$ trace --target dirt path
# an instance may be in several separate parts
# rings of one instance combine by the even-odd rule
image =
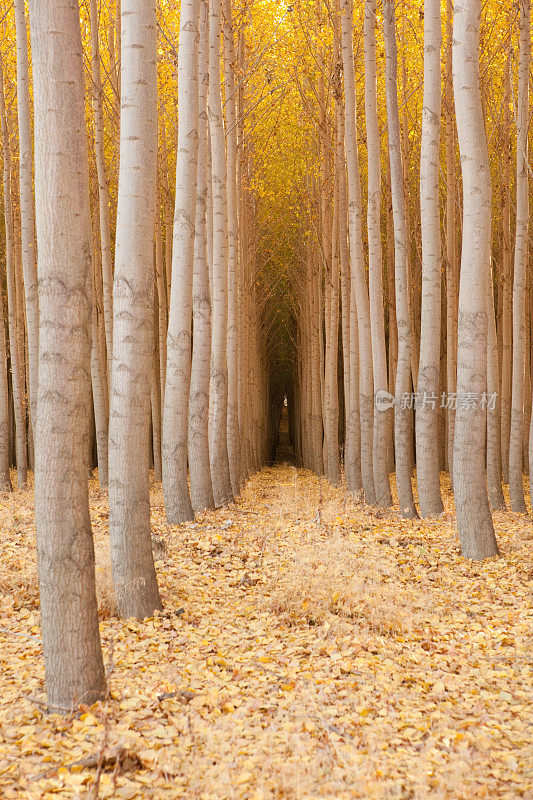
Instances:
[[[495,516],[503,557],[478,567],[460,559],[451,510],[437,521],[415,524],[353,505],[344,493],[287,464],[264,470],[250,482],[236,505],[179,528],[165,525],[160,489],[153,489],[153,526],[158,571],[165,608],[156,618],[142,623],[114,618],[107,557],[107,500],[93,485],[91,496],[97,555],[102,642],[110,670],[110,699],[71,718],[44,715],[38,702],[44,699],[34,555],[32,498],[29,492],[1,498],[0,647],[0,794],[1,798],[90,797],[104,738],[108,737],[108,770],[100,776],[99,797],[208,799],[261,798],[506,798],[531,797],[531,667],[527,638],[530,630],[532,520],[508,513]],[[114,779],[112,759],[117,747],[130,752]]]

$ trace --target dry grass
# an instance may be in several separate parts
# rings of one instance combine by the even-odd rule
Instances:
[[[432,611],[431,596],[420,597],[418,593],[410,593],[404,583],[393,578],[393,565],[384,559],[369,564],[364,561],[358,552],[342,535],[334,534],[330,539],[296,548],[289,555],[290,561],[269,586],[267,595],[269,607],[288,621],[335,625],[339,617],[358,625],[368,631],[383,635],[405,632],[412,629]]]

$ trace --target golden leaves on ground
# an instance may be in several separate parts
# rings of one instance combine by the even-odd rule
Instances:
[[[531,661],[526,638],[531,634],[531,518],[499,512],[495,519],[503,557],[478,566],[460,557],[449,495],[446,512],[438,520],[414,522],[354,505],[341,489],[333,489],[308,473],[283,464],[256,475],[233,507],[202,516],[194,525],[166,526],[160,488],[152,487],[152,519],[164,611],[146,622],[116,619],[109,577],[107,549],[107,498],[91,485],[103,648],[112,667],[109,699],[68,718],[43,713],[44,698],[31,493],[18,493],[1,499],[0,654],[2,697],[0,704],[0,797],[5,798],[83,798],[98,797],[223,799],[314,798],[514,798],[531,796]]]

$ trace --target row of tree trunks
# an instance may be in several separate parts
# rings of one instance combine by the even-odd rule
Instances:
[[[421,514],[441,513],[442,411],[425,399],[458,389],[458,408],[448,410],[447,445],[463,554],[480,560],[498,553],[490,509],[505,508],[501,477],[509,477],[512,510],[526,512],[522,470],[533,457],[531,407],[531,278],[528,274],[528,161],[530,13],[528,0],[520,0],[515,252],[511,265],[511,197],[506,187],[502,215],[501,321],[497,326],[491,253],[491,184],[479,70],[480,0],[454,9],[447,2],[446,155],[446,323],[443,327],[439,191],[441,6],[434,0],[426,0],[424,19],[424,94],[419,198],[420,236],[407,195],[408,120],[398,101],[398,50],[394,2],[383,0],[389,186],[382,190],[376,54],[376,0],[363,4],[365,125],[368,160],[367,225],[369,274],[367,283],[359,161],[351,0],[337,1],[331,64],[322,42],[317,55],[316,175],[305,175],[310,201],[309,230],[301,231],[293,317],[283,319],[296,362],[279,377],[272,351],[284,288],[260,286],[255,201],[250,187],[259,155],[247,147],[243,120],[249,112],[243,88],[247,47],[235,34],[231,0],[182,0],[177,70],[179,107],[174,220],[171,224],[167,134],[161,130],[160,186],[158,191],[157,20],[155,1],[125,0],[115,6],[120,25],[109,25],[109,78],[120,115],[120,162],[113,260],[113,211],[106,155],[98,3],[89,2],[94,149],[92,229],[80,9],[77,1],[29,0],[35,117],[35,209],[33,197],[28,49],[23,2],[16,0],[18,129],[20,154],[17,185],[4,78],[0,65],[0,114],[3,163],[7,314],[0,296],[0,484],[9,489],[10,419],[14,420],[17,480],[23,488],[34,436],[37,533],[45,666],[50,708],[64,709],[100,698],[105,690],[96,606],[93,552],[87,486],[95,429],[100,485],[109,482],[111,559],[117,605],[122,616],[150,617],[161,605],[151,544],[149,472],[162,479],[169,523],[180,523],[236,497],[249,474],[275,456],[283,401],[288,403],[292,442],[302,462],[337,485],[345,477],[348,491],[386,509],[393,504],[389,473],[394,464],[401,514],[417,515],[412,486],[414,441]],[[461,270],[457,261],[457,208],[452,101],[455,109],[463,188]],[[503,397],[493,408],[462,401],[473,395],[499,394]],[[402,402],[415,386],[419,393],[414,440],[412,407]],[[383,224],[387,220],[386,290],[388,313],[384,315]],[[20,258],[15,244],[20,194]],[[504,157],[504,179],[509,184],[510,158]],[[503,138],[510,144],[508,107]],[[394,395],[394,448],[390,422]],[[400,65],[406,94],[406,64]],[[115,34],[121,57],[115,60]]]
[[[519,27],[521,32],[518,137],[518,189],[513,312],[510,307],[509,191],[503,210],[504,291],[501,298],[502,320],[497,324],[490,251],[491,194],[479,72],[479,7],[458,10],[454,22],[451,3],[447,4],[445,106],[446,199],[445,208],[445,303],[442,294],[439,170],[441,101],[441,4],[427,2],[424,15],[424,94],[420,167],[421,277],[420,307],[413,313],[409,258],[405,160],[403,153],[397,83],[398,69],[394,3],[383,2],[385,73],[391,204],[386,206],[388,241],[387,275],[389,376],[387,380],[381,253],[381,183],[377,113],[375,47],[376,4],[369,1],[364,6],[365,115],[368,162],[368,285],[364,273],[353,60],[353,13],[351,3],[342,2],[340,35],[344,85],[344,121],[339,122],[334,76],[332,80],[335,161],[342,160],[343,137],[347,171],[350,265],[342,264],[341,181],[337,167],[331,208],[323,195],[314,202],[323,229],[328,207],[333,218],[332,239],[323,236],[319,247],[325,274],[314,280],[307,265],[305,283],[314,287],[307,301],[305,288],[300,289],[299,313],[302,319],[297,348],[305,354],[301,381],[305,399],[297,407],[302,426],[311,422],[313,381],[304,377],[317,346],[321,372],[320,388],[326,476],[338,482],[332,465],[334,371],[339,352],[332,323],[339,300],[337,296],[337,258],[340,262],[341,343],[343,380],[335,389],[344,412],[341,443],[347,453],[352,453],[350,343],[354,338],[349,319],[358,319],[360,368],[358,372],[361,399],[365,400],[365,373],[373,385],[366,396],[366,409],[373,412],[373,453],[368,446],[369,424],[362,407],[359,422],[361,479],[367,489],[372,472],[373,501],[383,505],[389,467],[395,465],[399,504],[405,516],[417,515],[412,486],[413,440],[416,444],[417,487],[421,515],[427,517],[443,512],[439,473],[446,463],[453,483],[463,552],[481,558],[498,553],[489,509],[504,509],[502,440],[509,425],[508,401],[512,394],[515,405],[515,462],[513,466],[512,424],[509,468],[512,509],[524,512],[523,467],[527,469],[530,396],[529,315],[526,261],[520,243],[528,208],[525,115],[528,105],[526,72],[529,61],[529,11],[522,2]],[[462,267],[459,280],[456,233],[457,214],[454,115],[459,129],[459,149],[463,163]],[[387,389],[394,392],[395,443],[391,462],[390,433],[380,433],[380,407],[392,404]],[[321,88],[317,118],[322,166],[326,158],[325,88]],[[513,353],[515,386],[508,386],[501,401],[499,397]],[[413,407],[404,399],[410,396],[416,385],[416,431],[413,439]],[[304,461],[317,468],[309,436]],[[350,467],[345,463],[346,484],[355,490]],[[306,249],[305,261],[308,266],[317,257]],[[457,66],[452,73],[452,40]],[[391,267],[396,274],[393,288],[390,282]],[[349,274],[354,293],[347,292]],[[419,333],[412,319],[420,319]],[[318,303],[312,302],[318,285]],[[511,343],[510,320],[515,328]],[[361,345],[366,331],[367,348]]]

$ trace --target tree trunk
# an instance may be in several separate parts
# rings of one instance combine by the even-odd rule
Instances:
[[[51,711],[75,709],[79,703],[91,704],[104,697],[105,681],[99,633],[95,586],[94,553],[89,511],[87,474],[88,470],[87,449],[91,403],[90,368],[91,327],[91,240],[83,59],[77,0],[56,3],[51,0],[32,0],[29,4],[34,86],[35,134],[36,228],[37,232],[40,322],[39,353],[39,390],[35,428],[35,494],[38,564],[43,647],[48,704]]]
[[[239,494],[241,487],[241,461],[238,404],[238,370],[239,348],[238,303],[238,275],[239,265],[237,197],[237,138],[236,93],[234,70],[235,52],[231,0],[224,0],[224,74],[227,156],[228,243],[228,299],[227,348],[228,381],[227,436],[228,456],[232,491],[235,496]]]
[[[19,339],[17,305],[17,297],[15,281],[15,259],[12,198],[11,191],[11,158],[7,118],[5,104],[3,66],[0,58],[0,122],[3,158],[3,189],[5,236],[6,279],[7,291],[9,346],[15,426],[16,460],[18,488],[25,488],[27,480],[27,446],[24,389],[24,370]]]
[[[100,359],[100,350],[98,344],[98,327],[96,303],[93,304],[91,331],[92,336],[91,353],[91,378],[97,450],[98,476],[100,487],[108,487],[108,427],[109,423],[108,410],[108,396],[104,373],[106,364]]]
[[[101,260],[103,281],[104,324],[105,328],[107,355],[107,365],[111,363],[113,348],[113,300],[112,295],[113,273],[111,238],[109,213],[110,201],[105,161],[104,140],[104,123],[102,103],[103,90],[102,86],[98,37],[98,19],[97,0],[90,0],[91,52],[92,92],[92,99],[94,122],[94,141],[98,186]]]
[[[109,516],[111,557],[116,600],[120,614],[125,617],[146,618],[161,606],[151,546],[149,480],[150,402],[153,349],[153,302],[154,280],[153,254],[157,159],[157,129],[156,62],[157,48],[155,0],[122,0],[121,57],[121,123],[120,158],[113,299],[113,354],[110,399],[109,464]]]
[[[188,448],[191,500],[194,511],[200,511],[214,506],[210,468],[208,428],[209,418],[209,394],[211,339],[211,303],[207,257],[206,222],[207,188],[207,151],[208,147],[207,100],[209,82],[208,63],[208,0],[201,0],[200,13],[199,90],[199,148],[197,174],[196,218],[195,231],[193,282],[193,340],[188,431]]]
[[[17,96],[19,143],[19,168],[22,263],[24,280],[29,376],[28,386],[29,392],[31,425],[33,426],[36,412],[38,372],[38,325],[39,319],[35,232],[35,213],[33,189],[33,150],[31,132],[27,31],[24,4],[24,0],[15,0],[15,15],[17,46]]]
[[[408,110],[408,97],[406,58],[407,48],[405,44],[405,25],[406,15],[403,15],[400,31],[402,87],[401,118],[401,143],[404,199],[405,207],[407,252],[407,281],[409,289],[408,304],[411,332],[410,337],[410,350],[412,381],[412,386],[416,387],[418,382],[419,350],[417,336],[417,328],[415,319],[417,292],[416,294],[415,267],[413,253],[416,247],[415,235],[416,231],[416,224],[411,219],[411,210],[409,204],[409,168],[410,146],[409,132],[410,128]],[[413,426],[412,414],[409,414],[409,425]],[[411,461],[413,464],[413,456],[411,452]]]
[[[352,0],[342,0],[342,53],[345,95],[345,143],[348,179],[348,211],[351,276],[357,316],[359,349],[359,377],[361,464],[362,480],[366,503],[373,504],[376,499],[372,462],[374,397],[372,366],[372,355],[369,296],[365,273],[362,239],[362,211],[359,163],[357,145],[355,78],[353,55],[353,11]]]
[[[151,388],[151,419],[152,441],[152,451],[154,470],[154,478],[156,482],[162,482],[162,410],[159,347],[158,317],[157,298],[154,298],[154,317],[153,340],[152,375]]]
[[[395,444],[397,488],[400,513],[407,518],[417,517],[417,513],[413,497],[411,476],[412,472],[412,405],[405,399],[411,397],[411,346],[410,295],[407,250],[407,220],[404,187],[397,86],[397,53],[394,3],[390,0],[384,0],[384,25],[386,60],[386,93],[390,168],[395,249],[395,285],[398,352],[395,386]]]
[[[530,0],[520,0],[520,20],[519,24],[520,40],[518,75],[516,206],[516,227],[515,244],[512,323],[513,327],[513,342],[511,420],[509,455],[509,492],[512,512],[526,513],[523,483],[523,455],[524,401],[525,387],[524,383],[526,298],[526,276],[528,249],[529,197],[527,154],[529,113],[528,104],[529,96],[530,28]]]
[[[452,0],[447,0],[447,19],[446,24],[447,34],[446,57],[446,93],[445,97],[446,117],[446,349],[446,387],[448,396],[452,396],[456,391],[457,361],[457,277],[456,213],[455,148],[452,71],[452,37],[453,9]],[[455,420],[455,408],[447,402],[447,450],[450,481],[453,486],[453,451]]]
[[[503,477],[504,483],[509,483],[509,459],[511,404],[512,344],[512,293],[511,289],[512,279],[511,245],[510,224],[510,197],[511,193],[510,180],[511,149],[510,136],[510,115],[511,89],[510,84],[511,52],[510,50],[505,70],[504,83],[503,126],[502,159],[503,163],[502,180],[502,242],[501,311],[502,366],[501,385],[501,446]]]
[[[530,285],[531,281],[528,269],[526,279],[525,306],[525,319],[524,323],[525,327],[524,366],[524,414],[523,437],[523,458],[524,472],[527,472],[528,466],[529,440],[530,417],[531,401],[531,374],[530,370],[531,352],[530,325],[529,318],[529,295],[531,290]]]
[[[388,391],[391,396],[395,397],[395,380],[398,356],[398,337],[396,315],[395,276],[395,243],[390,168],[390,159],[387,159],[388,178],[386,192],[386,234],[387,240],[386,244],[387,260],[386,272],[387,278],[386,300],[388,311]],[[388,411],[389,416],[388,453],[389,472],[395,472],[394,431],[394,407]]]
[[[424,0],[424,87],[420,168],[420,203],[422,246],[422,286],[420,352],[417,393],[416,424],[416,447],[417,481],[420,508],[422,517],[436,516],[444,510],[440,490],[439,451],[440,340],[441,334],[441,252],[439,196],[439,166],[441,98],[441,15],[440,0]]]
[[[491,235],[491,191],[489,161],[484,126],[479,77],[479,52],[480,0],[472,0],[463,6],[455,5],[453,29],[453,80],[458,137],[463,179],[463,232],[459,300],[457,393],[458,399],[455,423],[454,462],[454,488],[458,531],[464,556],[479,560],[499,554],[488,500],[485,467],[486,413],[480,400],[487,387],[487,321],[486,304]]]
[[[530,427],[529,448],[529,473],[530,495],[530,501],[532,510],[533,512],[533,404],[532,402],[531,419]]]
[[[161,166],[162,182],[162,193],[164,216],[165,242],[165,280],[167,303],[167,311],[170,298],[171,290],[172,254],[172,213],[168,171],[168,149],[165,128],[163,123],[161,132],[162,146],[162,162]]]
[[[178,63],[178,99],[179,111],[172,265],[172,283],[167,341],[167,361],[163,434],[163,485],[167,518],[170,523],[177,524],[194,519],[188,484],[188,412],[192,345],[191,339],[193,270],[198,148],[198,86],[199,0],[184,0],[181,6]]]
[[[166,367],[167,359],[166,355],[167,333],[167,304],[165,280],[165,270],[163,252],[162,230],[160,208],[160,194],[157,190],[156,201],[155,238],[155,270],[157,301],[156,326],[157,332],[159,363],[160,391],[161,403],[163,407],[166,378]]]
[[[347,488],[356,495],[362,491],[360,449],[359,410],[357,380],[357,356],[356,339],[352,349],[352,327],[356,337],[357,319],[355,309],[355,298],[351,298],[351,283],[350,279],[347,208],[347,191],[344,144],[344,117],[341,99],[336,106],[337,135],[336,148],[336,166],[338,182],[339,225],[342,309],[342,331],[345,427],[344,454],[344,464]]]
[[[227,349],[228,293],[228,248],[227,173],[220,79],[220,46],[221,0],[212,0],[209,17],[209,115],[211,147],[212,220],[213,265],[212,294],[212,342],[210,400],[210,450],[212,482],[215,505],[220,506],[232,500],[227,441],[227,413],[228,391]]]
[[[340,264],[338,215],[339,217],[338,190],[338,180],[336,184],[332,229],[331,271],[325,278],[329,285],[329,297],[325,321],[326,332],[324,396],[325,415],[324,419],[325,441],[325,471],[327,479],[334,485],[340,485],[340,466],[338,433],[339,419],[338,374],[338,334],[339,312],[339,274]]]
[[[364,36],[365,90],[365,110],[368,160],[368,197],[367,220],[369,251],[369,287],[373,374],[374,378],[374,397],[380,393],[387,393],[388,385],[385,341],[382,276],[382,253],[380,219],[381,181],[379,133],[377,109],[377,74],[375,33],[377,0],[365,0]],[[387,458],[387,410],[377,403],[374,409],[373,468],[377,505],[384,507],[392,505]]]
[[[109,419],[109,392],[107,376],[107,364],[105,344],[105,331],[102,330],[103,325],[102,279],[98,230],[98,224],[96,216],[92,214],[92,243],[93,265],[92,273],[93,293],[93,307],[91,323],[91,377],[98,472],[98,479],[101,487],[108,487],[109,466],[108,461]],[[90,172],[90,190],[92,194],[96,194],[96,189],[94,177]],[[92,446],[89,452],[92,458]]]
[[[10,435],[9,412],[9,397],[7,367],[7,359],[5,335],[4,304],[2,290],[0,286],[0,491],[11,491],[12,487],[10,477]]]
[[[502,487],[500,402],[499,389],[500,384],[499,375],[499,362],[494,305],[492,268],[489,268],[489,279],[487,283],[487,332],[488,338],[487,361],[487,482],[490,505],[493,510],[505,510],[505,502]]]

